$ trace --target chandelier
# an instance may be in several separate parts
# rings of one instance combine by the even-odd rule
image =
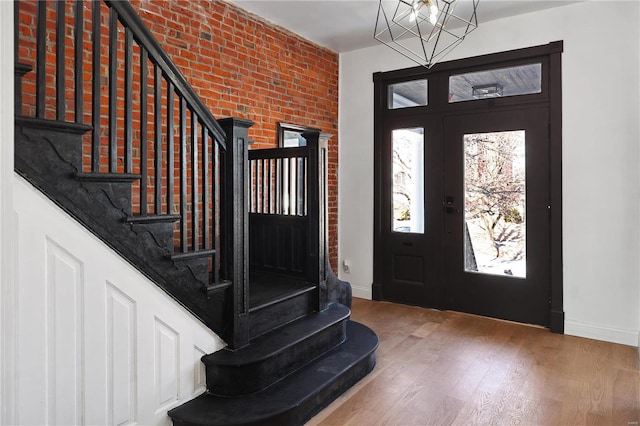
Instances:
[[[374,38],[410,59],[425,67],[430,68],[464,40],[467,35],[477,27],[477,7],[479,0],[462,1],[456,0],[402,0],[392,1],[380,0],[374,35]]]

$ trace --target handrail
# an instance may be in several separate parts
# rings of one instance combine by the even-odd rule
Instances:
[[[287,158],[303,157],[307,157],[309,152],[309,147],[289,147],[287,148],[279,148],[259,149],[249,150],[249,160],[262,159]]]
[[[215,133],[215,137],[223,149],[226,149],[225,139],[225,135],[223,130],[211,113],[207,107],[195,92],[182,74],[156,40],[150,31],[128,1],[119,1],[105,0],[106,4],[117,12],[120,22],[132,31],[134,39],[148,51],[150,60],[158,65],[165,74],[171,81],[176,89],[182,96],[206,126]]]

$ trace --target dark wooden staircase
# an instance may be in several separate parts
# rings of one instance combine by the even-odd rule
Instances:
[[[202,357],[206,368],[207,393],[168,412],[176,425],[302,424],[374,368],[378,338],[369,328],[350,320],[351,286],[335,277],[326,260],[326,149],[317,132],[306,133],[306,147],[249,151],[250,120],[231,118],[215,120],[128,2],[67,2],[16,2],[16,52],[33,52],[33,56],[16,59],[16,171],[159,286],[227,342],[227,349]],[[104,77],[101,53],[84,56],[84,31],[64,32],[68,10],[74,10],[74,29],[87,25],[85,9],[91,9],[91,21],[109,23],[92,26],[92,52],[101,52],[101,30],[109,34],[108,74]],[[35,40],[22,36],[19,16],[33,12]],[[67,50],[74,50],[74,73],[66,78]],[[54,63],[50,63],[45,40],[56,40]],[[117,70],[116,63],[126,63],[125,70]],[[91,71],[91,82],[84,78],[86,69]],[[118,43],[117,33],[124,34],[124,43]],[[54,11],[59,19],[44,19]],[[85,96],[91,94],[87,112]],[[57,78],[46,77],[53,70]]]
[[[374,350],[377,346],[378,338],[371,330],[361,324],[347,320],[348,313],[334,325],[327,325],[325,329],[318,331],[318,326],[339,313],[341,304],[326,311],[303,319],[281,330],[277,330],[264,336],[281,346],[277,347],[266,339],[261,339],[240,353],[227,356],[226,352],[218,352],[203,358],[207,368],[208,392],[169,412],[175,425],[260,425],[264,424],[281,425],[299,425],[308,420],[372,370],[375,364]],[[236,383],[212,388],[209,382],[211,376],[221,372],[237,378],[240,383],[248,382],[248,389],[258,389],[254,392],[246,394],[246,389]],[[315,359],[302,361],[295,356],[318,355]],[[335,334],[341,334],[341,338],[337,340]],[[333,342],[334,347],[327,350]]]

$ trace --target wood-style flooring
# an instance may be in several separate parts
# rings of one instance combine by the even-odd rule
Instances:
[[[607,425],[638,426],[640,419],[640,378],[638,348],[552,333],[546,329],[448,311],[438,311],[383,302],[353,299],[352,319],[370,326],[380,337],[376,368],[372,372],[310,421],[308,425],[561,425]]]

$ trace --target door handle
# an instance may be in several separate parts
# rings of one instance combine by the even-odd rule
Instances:
[[[454,199],[452,196],[446,196],[444,202],[443,201],[444,209],[445,213],[449,214],[458,213],[460,212],[460,210],[453,207]]]

